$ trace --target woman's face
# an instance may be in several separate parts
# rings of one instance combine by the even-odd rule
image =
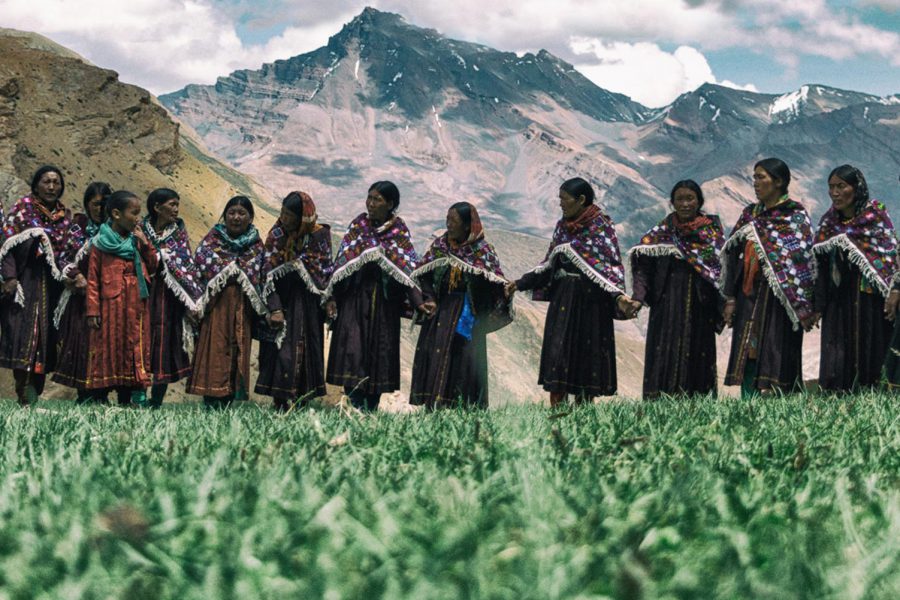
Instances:
[[[828,180],[829,194],[834,208],[838,211],[846,214],[854,212],[854,200],[855,190],[850,184],[834,175]]]
[[[458,212],[454,209],[450,209],[447,214],[446,221],[447,232],[449,238],[457,242],[463,242],[469,237],[469,231]]]
[[[46,204],[55,204],[59,197],[62,191],[62,181],[58,173],[52,171],[43,174],[39,180],[36,187],[36,194],[39,200]]]
[[[677,218],[682,221],[688,221],[693,219],[697,216],[700,206],[699,199],[696,193],[692,190],[688,188],[682,187],[675,191],[673,199],[673,205]]]
[[[377,190],[373,189],[368,192],[366,203],[366,207],[369,219],[373,221],[380,222],[386,221],[391,211],[392,207],[391,203],[386,200]]]
[[[95,223],[101,223],[103,220],[103,215],[102,196],[98,194],[89,199],[85,205],[85,209],[90,220]]]
[[[180,199],[176,198],[172,198],[156,205],[156,209],[157,217],[156,222],[157,226],[164,226],[175,222],[179,215]]]
[[[228,208],[225,214],[225,224],[228,234],[232,237],[237,237],[244,234],[247,230],[252,222],[252,218],[248,210],[244,207],[240,205],[235,205]]]
[[[753,185],[757,200],[762,202],[771,201],[781,196],[781,181],[771,176],[766,170],[761,167],[755,167],[753,175]]]
[[[280,220],[283,228],[287,233],[292,233],[300,227],[301,223],[301,218],[294,213],[294,212],[283,206],[280,213]]]
[[[564,219],[571,220],[578,216],[586,206],[586,199],[584,195],[581,195],[576,198],[574,197],[564,190],[559,190],[559,202],[562,213]]]

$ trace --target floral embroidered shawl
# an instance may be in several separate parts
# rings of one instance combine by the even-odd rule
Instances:
[[[717,286],[721,275],[721,266],[719,254],[724,244],[724,231],[718,215],[708,215],[701,212],[695,220],[687,224],[679,223],[675,214],[671,213],[645,234],[637,245],[628,252],[629,258],[640,255],[655,256],[672,255],[687,261],[702,278]]]
[[[71,212],[59,201],[50,216],[37,205],[40,201],[26,195],[16,202],[3,224],[3,236],[5,240],[0,250],[0,261],[14,247],[33,238],[39,238],[39,252],[45,258],[54,278],[58,280],[64,279],[62,269],[65,265],[66,251],[71,219]]]
[[[261,271],[264,247],[255,226],[251,224],[247,232],[236,240],[230,238],[222,225],[217,223],[203,239],[195,252],[194,259],[197,270],[197,280],[203,292],[196,304],[196,312],[204,313],[210,302],[226,285],[231,278],[235,277],[238,283],[258,314],[263,315],[268,311],[260,296]]]
[[[811,313],[815,278],[815,261],[812,254],[813,238],[809,214],[801,204],[787,198],[769,210],[762,203],[755,203],[746,207],[742,213],[723,249],[721,255],[723,265],[727,265],[726,253],[741,248],[749,240],[755,249],[763,273],[770,287],[785,309],[795,328],[799,327],[799,320]],[[724,283],[726,276],[724,269],[720,281]]]
[[[592,204],[588,206],[576,220],[571,222],[562,219],[557,223],[547,255],[540,265],[533,269],[531,273],[539,273],[555,268],[557,256],[564,256],[570,260],[574,266],[593,282],[610,293],[617,294],[625,292],[624,269],[613,222],[597,205]],[[533,295],[534,300],[545,300],[549,298],[548,288],[534,290]]]
[[[262,275],[264,281],[262,297],[264,301],[274,291],[275,281],[292,272],[296,272],[311,292],[320,295],[327,286],[333,268],[331,250],[331,240],[330,225],[316,225],[310,233],[299,231],[300,235],[285,234],[280,218],[268,234],[265,244],[265,254]]]
[[[369,262],[378,262],[383,272],[405,287],[418,288],[410,276],[417,265],[418,258],[413,246],[410,233],[401,217],[395,216],[379,227],[375,227],[364,212],[352,221],[341,243],[334,265],[334,270],[325,296],[331,296],[335,285],[350,276]]]
[[[141,222],[140,226],[145,236],[158,250],[161,258],[162,270],[161,274],[167,287],[191,312],[196,308],[196,303],[204,292],[198,282],[198,273],[186,228],[182,219],[179,218],[158,235],[147,215]]]

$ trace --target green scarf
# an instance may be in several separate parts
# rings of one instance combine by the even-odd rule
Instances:
[[[98,234],[92,238],[92,243],[100,250],[124,259],[133,261],[138,281],[141,300],[149,297],[149,291],[147,282],[144,276],[137,240],[134,235],[130,234],[125,238],[113,230],[108,221],[100,226]]]
[[[257,242],[260,239],[258,229],[251,223],[245,233],[236,238],[231,238],[228,233],[226,226],[222,223],[218,223],[213,227],[220,235],[224,242],[226,249],[235,254],[240,254]]]

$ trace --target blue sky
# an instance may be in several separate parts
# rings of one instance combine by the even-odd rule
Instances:
[[[547,50],[569,61],[601,87],[627,94],[648,106],[660,106],[707,81],[769,93],[784,93],[810,82],[884,95],[900,93],[900,0],[491,0],[456,0],[452,3],[417,0],[327,0],[129,0],[0,0],[0,26],[36,31],[67,46],[98,65],[118,71],[122,80],[148,88],[158,94],[178,89],[188,83],[210,83],[238,68],[258,68],[260,64],[314,50],[367,5],[403,15],[413,24],[436,29],[451,37],[516,52]]]

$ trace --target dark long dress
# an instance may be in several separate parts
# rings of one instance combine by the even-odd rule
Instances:
[[[326,382],[354,389],[369,396],[398,390],[400,386],[400,321],[406,299],[414,306],[421,304],[421,294],[419,290],[401,285],[384,273],[377,263],[368,263],[348,278],[336,284],[334,294],[338,311],[334,326],[328,361]]]
[[[298,273],[293,272],[275,281],[275,292],[269,295],[267,303],[270,311],[283,310],[286,330],[280,349],[272,340],[260,341],[259,360],[259,373],[255,389],[255,393],[273,396],[278,402],[292,401],[302,397],[315,397],[325,395],[324,363],[324,315],[320,305],[320,297],[311,291]]]
[[[52,326],[52,316],[63,290],[63,285],[55,280],[42,252],[37,237],[15,245],[4,258],[0,270],[5,281],[16,277],[24,293],[24,307],[16,303],[12,295],[0,300],[0,367],[4,368],[32,372],[40,376],[53,371],[56,365],[57,333]],[[41,393],[43,385],[43,377],[35,378],[36,392]]]
[[[85,289],[80,291],[72,289],[59,322],[57,341],[57,366],[52,378],[54,382],[82,391],[86,389],[86,382],[88,373],[89,329],[87,325]],[[88,264],[88,252],[81,251],[81,259],[77,264],[73,263],[79,256],[78,252],[82,250],[82,248],[71,247],[69,251],[75,253],[67,259],[73,261],[66,269],[66,276],[75,277],[80,272],[86,279]],[[89,221],[87,215],[77,213],[73,218],[73,223],[81,232],[85,230]],[[70,233],[70,243],[74,245],[75,234]]]
[[[884,318],[884,297],[864,279],[860,270],[847,259],[845,251],[836,251],[833,259],[828,255],[818,255],[818,275],[815,298],[816,311],[822,315],[821,328],[821,349],[819,385],[823,390],[846,391],[877,385],[881,381],[882,369],[893,329],[893,324]]]
[[[724,385],[746,385],[756,390],[778,390],[787,392],[799,389],[802,384],[802,350],[803,330],[799,327],[795,330],[788,314],[773,292],[761,271],[755,276],[751,293],[744,295],[742,283],[744,275],[743,254],[745,245],[726,253],[723,261],[726,265],[726,280],[722,290],[725,296],[735,298],[736,304],[733,319],[733,338]],[[746,371],[749,362],[752,371]]]
[[[165,283],[163,275],[165,265],[161,260],[157,272],[152,282],[148,304],[150,318],[151,344],[150,365],[154,385],[172,383],[189,376],[191,372],[190,360],[184,348],[184,328],[183,321],[187,310],[184,304]]]
[[[592,282],[564,257],[560,257],[555,267],[538,274],[529,272],[516,282],[517,289],[524,291],[543,287],[551,283],[549,305],[544,330],[538,382],[547,391],[553,393],[570,393],[585,396],[612,395],[616,393],[617,381],[613,319],[616,315],[616,297]]]
[[[721,304],[719,292],[711,282],[701,277],[695,268],[683,259],[672,256],[634,256],[632,266],[634,291],[632,297],[650,307],[650,313],[646,341],[643,387],[643,398],[655,398],[662,394],[715,394],[717,382],[716,334],[721,328]]]
[[[414,405],[425,405],[431,408],[461,405],[487,408],[489,401],[488,389],[487,334],[508,322],[496,310],[503,300],[503,286],[486,281],[482,276],[463,273],[459,284],[451,290],[449,269],[437,269],[419,280],[426,299],[435,300],[437,304],[437,313],[422,323],[413,362],[410,401]],[[470,306],[476,318],[471,334],[471,340],[456,332],[457,324],[463,311],[467,289],[470,294]]]
[[[886,353],[883,372],[883,379],[888,388],[895,391],[900,387],[900,326],[896,326],[896,315],[890,343]],[[892,287],[892,291],[900,291],[900,280],[895,279]]]

